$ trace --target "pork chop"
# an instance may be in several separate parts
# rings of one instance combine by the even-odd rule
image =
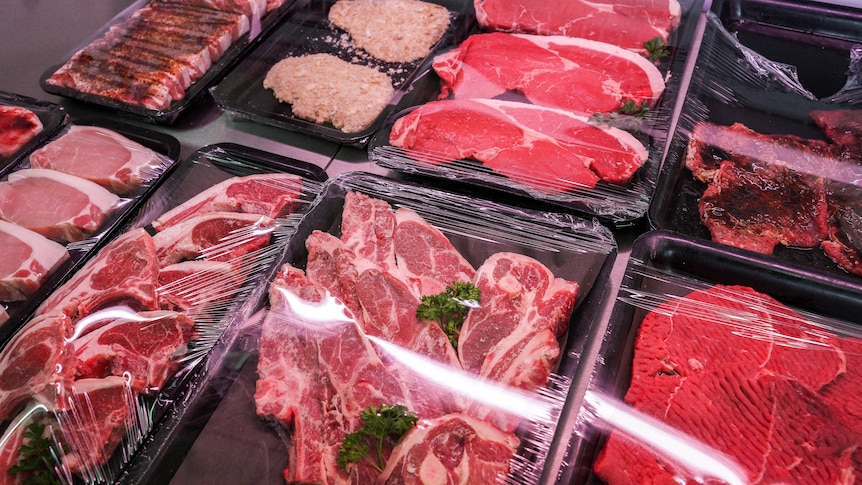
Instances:
[[[3,249],[4,256],[0,261],[0,301],[24,301],[34,294],[44,281],[55,269],[69,258],[69,254],[65,247],[44,237],[39,234],[11,223],[0,221],[0,245]]]

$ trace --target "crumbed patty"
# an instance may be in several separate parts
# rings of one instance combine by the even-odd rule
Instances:
[[[272,90],[279,101],[291,104],[294,116],[318,123],[330,122],[335,127],[347,133],[356,133],[370,125],[393,97],[394,91],[391,81],[387,75],[369,67],[349,63],[329,54],[312,54],[298,57],[288,57],[275,64],[267,74],[263,82],[264,87]]]
[[[356,46],[363,49],[375,58],[388,62],[409,62],[425,57],[447,29],[450,21],[449,11],[443,6],[416,0],[340,0],[330,8],[329,19],[332,23],[348,32]]]

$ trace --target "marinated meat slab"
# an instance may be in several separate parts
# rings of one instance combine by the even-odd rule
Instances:
[[[76,272],[72,278],[49,296],[37,310],[37,315],[44,315],[53,312],[62,312],[75,321],[103,308],[115,305],[125,305],[137,311],[158,310],[159,304],[157,294],[159,266],[153,239],[144,229],[135,229],[127,232],[104,246],[98,253]]]
[[[639,327],[634,352],[631,383],[624,402],[737,461],[748,483],[842,483],[854,473],[852,455],[862,442],[857,425],[836,403],[835,395],[841,393],[841,401],[855,402],[855,392],[845,393],[859,371],[845,349],[853,349],[859,339],[834,336],[766,295],[741,286],[714,286],[662,304],[646,315]],[[673,463],[613,432],[594,465],[597,475],[610,485],[685,481],[689,476],[679,463]]]
[[[293,431],[291,442],[291,462],[284,475],[287,482],[322,483],[372,483],[379,473],[367,464],[351,465],[347,471],[338,467],[335,462],[338,448],[346,435],[360,426],[359,413],[370,405],[391,404],[411,405],[398,379],[388,371],[361,330],[347,315],[343,306],[330,297],[326,289],[305,277],[301,270],[285,265],[270,288],[270,311],[263,324],[255,401],[259,415],[274,418]],[[314,322],[308,321],[309,309],[322,316]]]
[[[70,343],[65,339],[72,333],[72,324],[67,316],[56,314],[50,314],[37,317],[29,321],[24,328],[17,332],[0,352],[0,421],[7,421],[16,415],[23,404],[34,397],[52,408],[55,395],[54,386],[71,379],[74,368],[74,353]]]
[[[667,41],[669,34],[679,25],[681,14],[680,4],[675,0],[571,0],[567,1],[543,0],[474,0],[477,19],[481,26],[489,30],[547,35],[564,35],[574,37],[582,37],[605,42],[636,51],[644,51],[643,43],[657,37]]]
[[[230,178],[198,193],[197,195],[161,215],[150,224],[159,231],[195,216],[211,212],[237,212],[262,215],[273,219],[285,216],[294,210],[302,190],[302,181],[299,176],[285,173],[272,173]]]
[[[173,3],[152,2],[137,11],[128,19],[114,26],[102,37],[95,40],[77,52],[46,80],[47,84],[91,95],[101,96],[118,102],[151,110],[164,110],[174,102],[184,98],[187,90],[238,38],[250,29],[250,19],[244,15]]]
[[[595,113],[616,112],[625,101],[653,105],[666,87],[662,75],[650,61],[635,53],[609,44],[583,39],[558,36],[541,36],[522,34],[488,33],[472,35],[456,48],[435,58],[432,66],[442,80],[440,98],[493,98],[510,91],[520,92],[533,104],[562,109],[589,116]]]
[[[12,157],[17,152],[23,148],[26,144],[42,131],[43,125],[38,116],[30,110],[19,106],[8,106],[4,105],[0,107],[0,159]]]
[[[179,366],[178,356],[184,355],[194,330],[194,321],[184,314],[170,311],[139,312],[134,320],[117,319],[75,337],[72,342],[75,349],[76,369],[76,379],[99,378],[112,375],[125,378],[135,392],[155,393],[159,391]]]
[[[240,13],[250,17],[255,15],[259,16],[267,11],[267,0],[162,0],[168,2],[203,7],[222,11]],[[277,4],[283,3],[283,0]]]
[[[0,261],[0,301],[23,301],[32,296],[50,274],[61,264],[69,258],[69,254],[65,247],[44,237],[44,236],[11,223],[0,221],[0,248],[3,248],[3,257]]]
[[[112,130],[94,126],[72,125],[64,135],[33,152],[30,156],[30,163],[33,168],[51,169],[77,176],[95,183],[118,195],[129,195],[144,183],[153,179],[160,173],[160,167],[164,162],[156,152]]]
[[[862,110],[855,109],[839,109],[837,110],[816,110],[809,113],[811,117],[820,128],[824,131],[831,141],[845,149],[854,151],[858,155],[862,149]]]
[[[217,261],[231,261],[253,252],[268,245],[271,237],[274,221],[266,216],[228,212],[209,212],[195,216],[167,228],[153,236],[159,265],[165,266],[185,260],[194,259],[205,255],[206,259]]]
[[[22,169],[10,174],[7,181],[0,184],[0,219],[19,225],[58,242],[71,242],[80,241],[96,233],[120,200],[119,197],[96,184],[81,178],[52,170],[38,169]]]
[[[508,101],[471,99],[467,100],[447,100],[432,102],[420,106],[395,122],[390,135],[390,144],[407,150],[408,155],[419,162],[437,165],[463,159],[477,160],[495,172],[540,192],[551,194],[593,187],[600,181],[627,185],[648,156],[647,150],[634,136],[620,129],[597,126],[589,123],[588,119],[561,110]]]
[[[386,467],[376,483],[390,485],[413,483],[431,483],[432,477],[440,483],[463,485],[491,485],[502,483],[509,471],[511,460],[517,450],[520,441],[514,434],[502,431],[488,423],[465,414],[451,414],[432,420],[424,420],[404,436],[393,451]]]

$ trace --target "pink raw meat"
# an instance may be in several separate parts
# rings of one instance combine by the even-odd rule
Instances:
[[[59,242],[71,242],[83,240],[96,232],[101,226],[120,199],[102,187],[84,179],[52,170],[40,169],[26,169],[16,171],[9,175],[7,182],[0,183],[0,218],[19,225]]]
[[[184,311],[194,307],[200,307],[208,303],[225,300],[237,294],[244,282],[247,275],[238,267],[228,262],[221,262],[206,260],[192,260],[171,264],[160,269],[158,277],[159,286],[157,290],[161,306],[165,309]]]
[[[272,218],[284,217],[294,209],[302,190],[302,178],[296,175],[280,173],[250,175],[242,177],[234,177],[212,186],[178,206],[166,212],[152,222],[152,227],[159,231],[195,216],[210,212],[238,212],[263,215]]]
[[[160,173],[160,167],[164,162],[156,152],[114,131],[104,128],[92,126],[72,125],[64,135],[33,152],[29,157],[32,168],[52,169],[80,177],[95,183],[118,195],[129,195],[144,183],[153,179]]]
[[[38,116],[30,110],[19,106],[0,106],[0,158],[6,158],[10,157],[20,150],[38,134],[43,130],[43,125]]]
[[[189,259],[193,259],[203,256],[207,259],[215,261],[232,261],[268,245],[275,220],[260,215],[225,212],[208,212],[185,220],[178,224],[167,228],[153,236],[160,266],[165,266]]]
[[[396,222],[391,206],[386,202],[380,199],[372,198],[359,192],[351,191],[345,195],[344,207],[342,211],[342,234],[341,239],[346,247],[358,256],[362,257],[374,263],[385,271],[393,271],[396,265],[393,238]]]
[[[0,301],[24,301],[34,294],[51,272],[68,259],[69,255],[67,250],[61,245],[48,239],[41,235],[16,225],[0,221],[0,248],[3,248],[3,257],[0,261]]]

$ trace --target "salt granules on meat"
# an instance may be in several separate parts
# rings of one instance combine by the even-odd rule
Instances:
[[[717,286],[662,304],[645,316],[639,328],[632,366],[632,380],[624,401],[640,411],[666,422],[681,433],[735,460],[744,472],[746,483],[821,484],[852,483],[852,477],[861,473],[857,450],[862,442],[857,391],[850,390],[862,372],[858,355],[852,353],[862,347],[860,339],[841,338],[807,322],[802,317],[770,297],[744,286]],[[615,432],[609,438],[593,467],[598,476],[611,485],[654,483],[688,483],[691,478],[681,465],[654,455],[648,446],[637,445]]]

